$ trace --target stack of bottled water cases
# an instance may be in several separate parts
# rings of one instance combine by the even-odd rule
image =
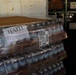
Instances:
[[[30,67],[30,66],[38,63],[39,62],[47,61],[48,59],[48,63],[50,58],[50,61],[52,57],[57,57],[55,56],[63,52],[64,52],[64,46],[62,42],[63,41],[55,42],[51,42],[54,35],[56,35],[64,33],[63,24],[61,21],[57,20],[42,20],[44,21],[39,21],[30,23],[26,23],[17,25],[14,26],[14,25],[6,27],[1,27],[0,30],[0,56],[3,56],[0,59],[0,75],[6,75],[11,74],[11,73],[19,70],[20,69]],[[47,67],[45,66],[41,68],[41,69],[34,73],[29,73],[32,75],[51,75],[59,71],[63,68],[63,63],[61,62],[57,62],[59,63],[56,63]]]
[[[62,42],[58,42],[56,43],[50,44],[49,46],[41,48],[42,49],[30,50],[26,50],[22,53],[17,54],[9,57],[5,57],[0,59],[0,75],[5,75],[15,71],[22,67],[27,67],[38,62],[48,59],[54,56],[55,55],[56,55],[64,51],[64,47]],[[62,63],[60,62],[59,64],[60,66],[54,66],[57,67],[57,69],[61,66]],[[43,74],[43,75],[47,75],[48,74]],[[47,73],[47,71],[45,72]],[[53,70],[54,72],[54,69]]]
[[[30,75],[52,75],[57,73],[63,69],[64,69],[64,66],[62,61],[59,62],[52,65],[46,66],[48,67],[44,66],[39,69],[41,70],[31,73]]]
[[[52,35],[54,35],[58,34],[62,32],[64,32],[63,25],[63,23],[57,20],[55,21],[46,20],[48,21],[37,22],[33,23],[24,24],[20,26],[21,25],[17,26],[19,25],[15,26],[5,27],[0,28],[0,55],[5,55],[3,54],[11,53],[15,52],[24,51],[24,49],[28,50],[40,48],[47,45],[51,43],[51,39],[50,39]],[[14,32],[18,30],[20,30],[20,31],[25,28],[26,29],[28,33],[24,32],[22,33],[24,34],[18,34],[17,36],[17,34],[13,36],[10,36],[10,35],[7,37],[5,37],[5,30],[8,30],[8,34],[11,33],[11,35],[13,31],[10,29],[12,29],[15,28],[14,31]],[[10,41],[13,40],[15,41]],[[29,37],[26,37],[27,36]],[[11,39],[8,39],[9,38]]]

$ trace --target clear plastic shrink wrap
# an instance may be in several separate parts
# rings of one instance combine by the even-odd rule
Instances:
[[[51,42],[51,36],[54,35],[58,34],[62,32],[63,32],[63,27],[62,23],[61,23],[57,21],[47,20],[43,20],[39,21],[41,20],[37,21],[39,20],[33,22],[32,20],[32,22],[28,22],[29,18],[26,22],[21,22],[21,23],[19,22],[18,24],[16,23],[17,24],[13,23],[9,23],[12,25],[9,25],[5,26],[7,25],[2,25],[0,28],[0,55],[10,53],[16,52],[20,52],[25,50],[29,50],[30,48],[30,50],[37,49],[50,44]]]

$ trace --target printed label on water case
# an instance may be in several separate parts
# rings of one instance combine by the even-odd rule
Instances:
[[[27,26],[23,25],[21,26],[17,26],[6,28],[3,29],[3,32],[6,39],[7,44],[9,44],[16,41],[21,40],[25,38],[30,38],[29,33],[27,29]]]
[[[38,33],[39,43],[39,47],[41,47],[49,44],[49,35],[48,31],[42,30],[44,31],[42,31]]]

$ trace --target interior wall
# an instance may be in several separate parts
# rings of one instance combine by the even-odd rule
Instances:
[[[0,17],[13,16],[23,16],[32,17],[45,18],[47,17],[47,12],[46,14],[47,10],[47,0],[0,0]]]
[[[17,15],[21,15],[20,2],[19,0],[7,0],[7,16],[12,16]]]
[[[6,0],[0,0],[0,17],[6,17],[7,15],[7,4]]]
[[[12,16],[16,16],[21,15],[20,2],[19,0],[0,0],[0,17]]]

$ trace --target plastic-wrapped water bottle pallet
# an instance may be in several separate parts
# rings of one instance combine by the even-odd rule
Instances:
[[[62,32],[56,35],[52,35],[54,36],[50,37],[51,40],[50,43],[54,43],[60,41],[61,41],[67,38],[67,36],[66,32]],[[19,49],[17,52],[13,52],[1,55],[0,54],[0,58],[5,57],[6,57],[9,56],[7,57],[14,55],[19,54],[17,53],[22,53],[26,50],[22,51],[24,50],[19,51]],[[23,48],[21,46],[24,46],[22,45],[20,46],[18,47]],[[34,46],[33,48],[35,49]],[[31,49],[32,49],[32,48],[31,47]]]
[[[54,64],[57,62],[62,60],[67,57],[66,52],[64,51],[60,53],[59,54],[52,57],[48,59],[41,61],[37,63],[33,63],[35,64],[29,66],[25,68],[26,67],[22,67],[18,70],[12,73],[8,74],[9,75],[14,75],[20,73],[19,75],[24,75],[22,74],[29,75],[29,73],[34,72],[32,71],[37,71],[41,68],[40,67],[44,65],[47,66]],[[58,73],[58,75],[59,75],[59,74]]]

